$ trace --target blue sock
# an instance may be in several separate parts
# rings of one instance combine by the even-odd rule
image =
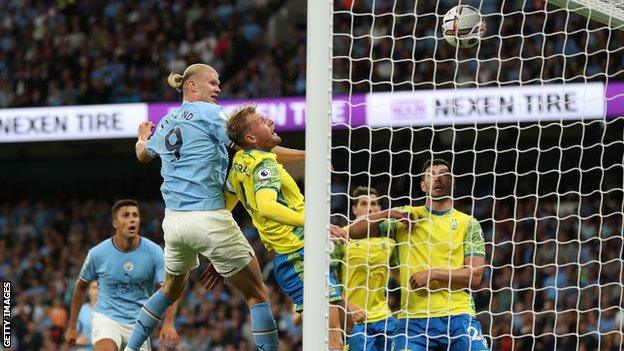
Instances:
[[[160,322],[166,310],[172,303],[164,295],[160,289],[155,294],[151,296],[141,309],[138,318],[128,342],[127,348],[134,350],[138,350],[149,337]]]
[[[254,340],[258,350],[267,351],[277,351],[279,342],[277,325],[273,317],[269,303],[260,303],[250,307],[252,330]]]

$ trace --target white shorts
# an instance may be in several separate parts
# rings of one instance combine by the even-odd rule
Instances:
[[[134,324],[124,324],[117,322],[102,314],[96,312],[92,312],[92,343],[94,346],[96,342],[103,339],[111,339],[116,345],[118,350],[124,350],[134,327]],[[142,351],[151,351],[150,342],[149,337],[148,340],[144,343],[140,349]]]
[[[191,271],[199,266],[199,254],[208,258],[213,264],[217,272],[226,278],[234,275],[247,266],[254,256],[254,252],[233,217],[230,211],[222,209],[211,211],[176,211],[166,210],[162,225],[164,233],[165,246],[164,250],[165,268],[168,274],[179,275]]]

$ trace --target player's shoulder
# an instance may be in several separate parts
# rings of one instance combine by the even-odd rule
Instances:
[[[190,111],[194,110],[198,112],[202,117],[209,117],[207,118],[219,117],[226,118],[226,115],[219,105],[202,101],[196,101],[192,102],[187,102],[182,106]]]
[[[112,237],[109,237],[91,248],[89,251],[89,255],[92,257],[96,257],[98,255],[106,254],[110,252],[114,248],[114,244],[112,242]]]
[[[452,217],[460,221],[470,221],[477,220],[471,215],[461,211],[454,208],[453,207],[452,214],[451,212]]]
[[[141,245],[143,245],[146,250],[152,253],[158,254],[162,254],[163,252],[162,247],[151,240],[145,237],[141,237]]]
[[[275,153],[271,151],[267,151],[254,149],[248,149],[246,150],[242,150],[241,158],[244,158],[249,161],[253,168],[262,165],[277,165],[277,157]]]
[[[79,313],[80,314],[85,314],[90,313],[92,309],[89,303],[87,302],[81,306]]]

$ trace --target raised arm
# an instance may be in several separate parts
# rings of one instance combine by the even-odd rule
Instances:
[[[150,162],[152,159],[147,151],[146,144],[151,134],[151,130],[156,126],[152,122],[148,121],[144,121],[139,125],[138,130],[138,139],[135,145],[135,151],[137,159],[141,162],[144,163]]]
[[[279,146],[275,146],[272,150],[277,156],[277,162],[283,164],[299,161],[305,160],[305,151],[303,150],[292,149]]]
[[[357,221],[348,227],[347,230],[349,238],[356,239],[360,239],[368,237],[376,237],[381,235],[384,230],[380,229],[385,223],[387,224],[386,220],[392,219],[401,220],[409,220],[409,213],[396,209],[389,209],[383,211],[377,212],[370,215]]]

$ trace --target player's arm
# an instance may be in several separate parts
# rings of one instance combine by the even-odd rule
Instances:
[[[357,221],[348,227],[347,230],[349,238],[356,239],[360,239],[370,237],[377,237],[387,232],[396,230],[395,226],[399,225],[398,221],[407,220],[409,219],[409,213],[398,209],[390,209],[378,212],[377,212],[370,215]]]
[[[66,340],[70,346],[75,345],[78,336],[77,325],[79,312],[83,303],[84,303],[86,290],[88,289],[89,283],[81,278],[77,278],[71,301],[69,322],[66,335]]]
[[[430,270],[415,273],[411,278],[412,287],[418,287],[427,286],[430,280],[436,282],[441,286],[449,286],[454,289],[477,288],[480,284],[482,279],[485,266],[485,249],[481,226],[476,219],[471,218],[464,236],[464,243],[463,247],[464,255],[464,264],[461,268],[455,269],[443,269],[435,268]]]
[[[283,164],[299,161],[305,160],[305,151],[278,146],[275,146],[272,150],[277,156],[277,162]]]
[[[281,224],[297,227],[304,227],[304,220],[305,216],[303,212],[297,212],[277,202],[277,191],[272,188],[260,188],[255,195],[258,212],[261,216]]]
[[[153,158],[148,153],[146,145],[149,138],[152,130],[156,126],[152,122],[148,121],[144,121],[139,125],[138,130],[138,139],[135,145],[135,151],[137,159],[141,162],[144,163],[150,162]]]
[[[473,255],[465,258],[463,267],[458,269],[434,269],[430,270],[430,281],[438,282],[440,286],[449,286],[454,289],[477,288],[481,282],[485,263],[485,258],[480,256]]]

